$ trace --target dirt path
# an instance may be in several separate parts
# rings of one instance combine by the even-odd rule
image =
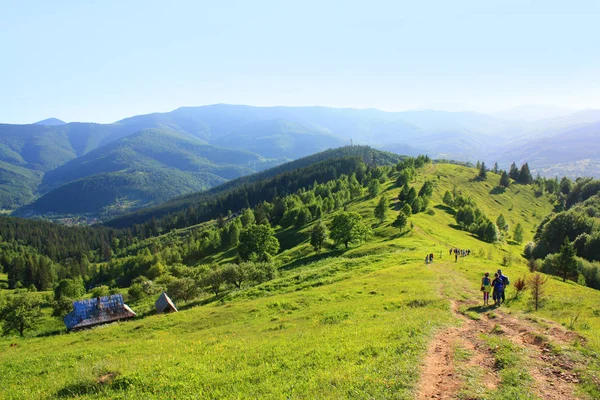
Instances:
[[[481,340],[481,334],[489,334],[500,335],[523,350],[528,372],[533,380],[532,392],[543,399],[559,400],[576,399],[574,387],[579,381],[574,370],[576,366],[573,361],[553,353],[550,344],[570,344],[577,336],[556,325],[543,326],[508,315],[499,308],[490,314],[479,308],[477,302],[451,300],[453,313],[461,320],[461,326],[448,328],[438,333],[430,345],[424,364],[416,399],[455,399],[464,385],[456,371],[457,367],[455,352],[458,347],[467,351],[468,359],[460,362],[460,368],[477,367],[482,373],[483,379],[478,380],[490,390],[501,384],[491,349]],[[478,313],[478,320],[466,317],[460,310],[466,308]]]

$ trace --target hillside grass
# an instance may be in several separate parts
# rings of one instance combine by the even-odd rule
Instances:
[[[520,254],[523,246],[514,244],[490,244],[455,228],[452,214],[440,203],[444,192],[455,187],[476,200],[479,207],[494,221],[501,211],[513,229],[517,221],[523,225],[525,241],[531,240],[536,223],[553,208],[546,197],[536,198],[530,187],[514,185],[501,194],[491,194],[499,177],[490,173],[486,182],[473,181],[476,170],[441,163],[421,169],[414,183],[418,188],[426,178],[437,182],[430,206],[433,213],[421,213],[410,217],[415,228],[402,234],[390,225],[397,213],[394,209],[382,225],[371,214],[378,199],[361,198],[350,203],[347,209],[361,213],[373,229],[373,237],[368,243],[345,250],[329,248],[316,255],[307,243],[310,226],[277,232],[283,247],[277,258],[281,265],[279,278],[258,286],[178,305],[181,312],[167,315],[150,315],[154,297],[129,304],[142,316],[134,321],[108,325],[80,332],[37,337],[0,339],[0,372],[3,398],[124,398],[131,399],[174,398],[354,398],[413,399],[423,358],[432,335],[445,327],[460,323],[451,310],[449,300],[478,299],[481,274],[501,268],[512,280],[530,274]],[[538,313],[531,310],[527,293],[514,301],[512,288],[508,289],[505,311],[540,322],[557,321],[576,331],[586,341],[554,349],[590,360],[580,389],[593,397],[596,389],[592,377],[598,374],[597,358],[600,351],[600,292],[573,283],[550,279],[547,285],[548,301]],[[455,260],[447,251],[452,247],[472,249],[471,256]],[[392,200],[399,191],[391,181],[384,185],[384,194]],[[508,382],[513,370],[527,367],[517,358],[503,379]],[[236,255],[230,251],[215,255],[213,259],[223,263]],[[423,258],[434,252],[435,265],[425,265]],[[490,345],[509,348],[508,344],[489,337]],[[513,254],[512,265],[501,266],[503,256]],[[568,326],[574,313],[580,315],[576,322]],[[332,215],[323,218],[329,224]]]

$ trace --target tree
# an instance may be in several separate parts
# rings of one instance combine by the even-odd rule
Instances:
[[[412,208],[409,204],[405,204],[400,211],[406,215],[408,217],[410,217],[412,214]]]
[[[534,307],[535,311],[538,311],[542,304],[544,299],[544,290],[543,285],[547,282],[548,278],[547,276],[545,277],[538,273],[536,273],[529,278],[528,287],[530,288],[531,296],[531,301]]]
[[[453,206],[453,198],[452,194],[448,191],[447,190],[444,194],[443,199],[443,203],[448,206],[451,207]]]
[[[3,334],[8,335],[15,330],[22,337],[25,331],[34,329],[43,315],[40,308],[41,302],[37,296],[26,293],[22,293],[11,297],[0,311],[0,319],[3,325]]]
[[[108,286],[102,285],[103,286],[98,286],[92,289],[91,292],[91,296],[95,298],[107,296],[110,294],[110,290]]]
[[[485,228],[484,235],[483,239],[488,242],[492,243],[498,240],[496,225],[493,222],[489,221],[486,226]]]
[[[246,263],[236,264],[230,263],[232,264],[226,264],[222,269],[222,273],[224,281],[233,285],[240,289],[243,283],[251,279],[253,272],[253,263]]]
[[[518,181],[520,173],[520,172],[515,163],[513,162],[510,167],[508,175],[509,175],[509,177],[515,181]]]
[[[513,234],[513,240],[519,244],[521,244],[523,240],[523,229],[520,223],[517,223],[517,224],[515,227]]]
[[[231,246],[237,246],[239,243],[239,239],[242,228],[242,223],[236,218],[235,220],[228,225],[228,234],[227,243]]]
[[[240,219],[244,228],[255,223],[255,216],[253,212],[250,208],[245,208],[242,212]]]
[[[410,188],[409,188],[408,184],[405,184],[402,188],[398,196],[398,199],[402,202],[407,200]]]
[[[317,253],[320,252],[321,249],[326,240],[328,239],[329,235],[328,229],[321,219],[316,223],[311,231],[311,237],[310,242],[313,247]]]
[[[499,167],[497,162],[495,162],[494,165],[493,170],[492,168],[493,173],[498,174],[499,172]]]
[[[347,250],[349,244],[353,242],[360,242],[366,240],[370,234],[370,230],[362,221],[362,217],[357,212],[341,212],[333,218],[331,229],[331,237],[335,242],[337,244],[344,244]]]
[[[418,196],[417,192],[414,187],[410,187],[409,191],[405,200],[407,204],[412,204]]]
[[[213,265],[208,271],[204,273],[201,279],[202,285],[210,287],[212,291],[217,297],[225,280],[223,274],[223,270],[216,265]]]
[[[275,235],[274,231],[269,225],[251,225],[243,229],[240,235],[240,242],[238,248],[238,252],[242,260],[263,261],[267,261],[278,252],[280,245]]]
[[[563,282],[576,271],[577,266],[576,253],[575,249],[573,245],[566,237],[563,245],[560,249],[560,252],[556,260],[557,273],[562,276]]]
[[[508,231],[509,227],[503,215],[504,214],[500,214],[497,219],[496,224],[497,226],[501,231],[506,232]]]
[[[502,171],[499,183],[500,186],[503,187],[508,188],[510,185],[510,180],[509,175],[505,172],[507,171]]]
[[[374,210],[374,216],[380,220],[380,224],[384,222],[389,212],[389,202],[386,196],[384,194],[380,199],[377,205]]]
[[[367,189],[370,197],[374,197],[378,196],[381,190],[381,185],[377,179],[371,179],[370,181]]]
[[[484,162],[481,162],[481,164],[479,168],[478,178],[484,180],[487,178],[487,169]]]
[[[528,163],[524,163],[526,164],[523,164],[519,173],[518,182],[522,184],[530,184],[533,182],[533,178],[530,172],[529,168]]]
[[[310,211],[307,207],[303,206],[305,207],[301,207],[296,216],[295,225],[298,229],[299,228],[305,225],[311,221],[313,217]]]
[[[54,299],[57,300],[64,298],[73,299],[78,299],[86,293],[82,278],[76,279],[62,279],[54,290]]]
[[[397,228],[401,231],[403,231],[408,224],[408,217],[405,213],[401,212],[400,212],[395,220],[391,225]]]
[[[563,177],[560,182],[559,186],[559,190],[561,194],[567,195],[572,191],[573,185],[572,181],[567,177]]]
[[[180,300],[186,302],[195,298],[200,294],[200,290],[195,280],[191,278],[185,277],[183,278],[177,279],[171,282],[167,286],[167,293],[172,300],[176,301]]]
[[[421,188],[418,193],[419,198],[420,197],[427,198],[432,196],[434,188],[434,182],[429,180],[426,180]]]

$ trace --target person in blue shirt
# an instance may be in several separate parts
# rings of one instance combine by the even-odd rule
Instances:
[[[491,284],[493,288],[493,298],[495,306],[500,306],[503,295],[504,289],[504,283],[502,278],[500,278],[499,274],[495,273],[494,277],[495,277]]]

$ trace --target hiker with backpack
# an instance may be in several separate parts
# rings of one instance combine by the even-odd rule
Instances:
[[[497,273],[498,273],[499,278],[502,280],[503,284],[503,289],[501,295],[501,299],[503,304],[505,301],[505,293],[506,287],[510,285],[510,281],[509,278],[502,273],[501,269],[498,269]]]
[[[482,279],[481,286],[481,290],[483,293],[484,306],[489,306],[489,295],[491,291],[491,279],[489,278],[489,274],[487,271]]]
[[[495,273],[495,277],[491,284],[493,288],[493,295],[494,305],[496,306],[500,306],[501,304],[501,300],[503,296],[504,288],[504,282],[502,278],[500,278],[499,274]]]

